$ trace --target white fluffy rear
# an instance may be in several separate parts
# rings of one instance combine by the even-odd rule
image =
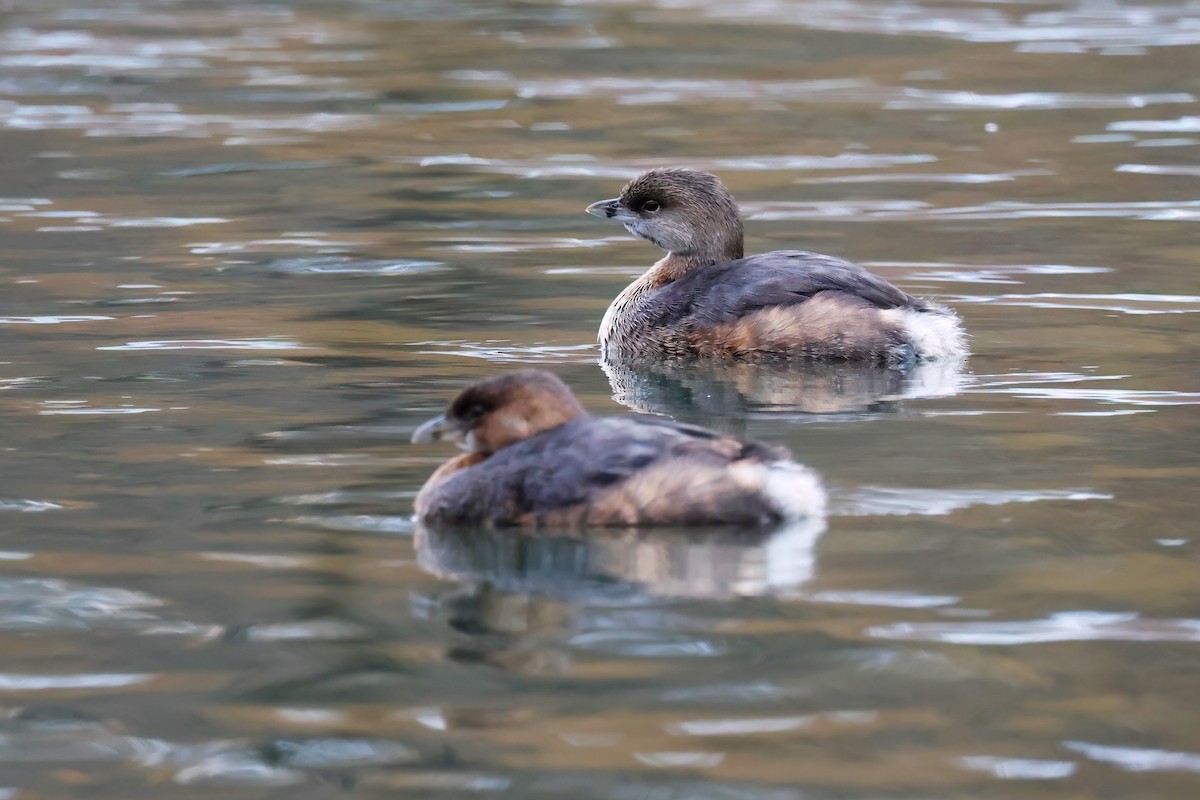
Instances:
[[[903,331],[919,359],[928,360],[961,359],[968,354],[966,335],[960,318],[948,308],[931,304],[933,311],[917,311],[910,309],[892,309],[880,312],[883,318]]]
[[[780,515],[787,519],[822,518],[826,514],[827,498],[820,480],[815,472],[801,465],[788,461],[768,463],[742,463],[733,467],[735,478],[744,485],[751,486],[761,492]]]

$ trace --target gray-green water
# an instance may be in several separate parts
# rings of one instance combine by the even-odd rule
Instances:
[[[0,798],[370,797],[693,798],[1194,798],[1200,785],[1200,585],[1196,520],[1200,313],[1200,6],[1195,2],[787,2],[225,2],[9,0],[0,4],[0,447]],[[629,403],[786,445],[826,477],[835,505],[827,527],[791,529],[761,540],[659,536],[534,541],[512,536],[420,539],[409,521],[413,492],[448,451],[408,445],[408,434],[467,381],[524,363],[553,366],[598,414],[621,411],[591,342],[604,307],[655,251],[581,213],[643,167],[683,163],[719,171],[744,205],[750,251],[803,246],[864,262],[905,288],[955,305],[975,338],[967,372],[915,376],[664,373],[616,386]]]

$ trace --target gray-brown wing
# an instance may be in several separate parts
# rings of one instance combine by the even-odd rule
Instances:
[[[818,293],[834,291],[852,296],[880,309],[911,307],[921,309],[925,304],[859,265],[820,254],[803,251],[776,251],[699,269],[670,284],[655,291],[645,310],[644,321],[652,325],[668,325],[685,320],[698,327],[714,326],[735,321],[755,311],[767,308],[793,306],[806,302]]]

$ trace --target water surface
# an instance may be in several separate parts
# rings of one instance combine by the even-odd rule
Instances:
[[[1200,6],[1193,2],[591,2],[234,2],[7,0],[0,30],[0,138],[6,157],[0,212],[0,404],[4,451],[0,467],[0,798],[182,797],[981,798],[1195,797],[1200,778],[1196,661],[1200,638],[1196,531],[1200,179]],[[825,476],[834,502],[828,523],[751,536],[718,532],[533,539],[515,534],[431,536],[410,523],[412,495],[447,452],[406,442],[466,382],[526,363],[554,367],[597,414],[633,406],[786,445]],[[906,289],[956,306],[974,337],[967,368],[888,375],[858,371],[608,374],[597,365],[593,334],[609,300],[655,256],[651,248],[581,213],[644,168],[679,163],[720,171],[743,205],[750,251],[800,246],[861,261]]]

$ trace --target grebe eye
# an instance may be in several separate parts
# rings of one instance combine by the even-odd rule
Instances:
[[[649,213],[655,213],[659,211],[661,206],[659,202],[655,200],[647,200],[642,207],[642,211]]]
[[[476,403],[471,405],[467,412],[467,419],[477,419],[482,417],[486,413],[486,409],[482,404]]]

